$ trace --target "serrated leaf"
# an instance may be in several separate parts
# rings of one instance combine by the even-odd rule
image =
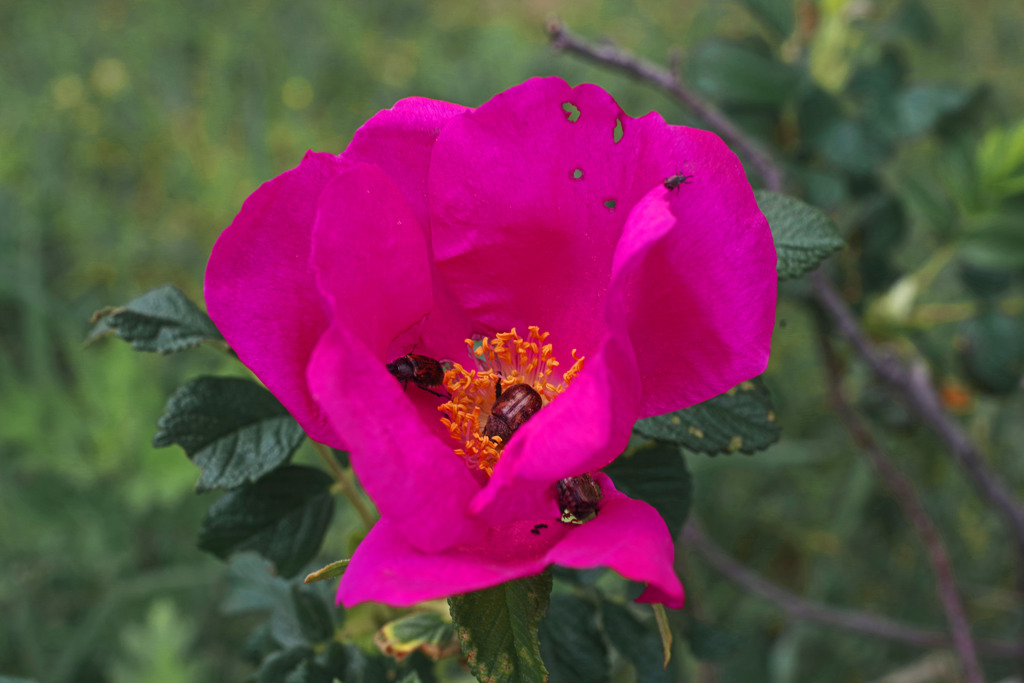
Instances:
[[[166,285],[142,294],[122,307],[109,308],[97,312],[93,317],[94,326],[86,340],[88,344],[101,337],[112,333],[127,341],[137,350],[167,354],[196,346],[207,341],[223,342],[223,338],[209,317],[180,290],[172,285]]]
[[[541,575],[517,580],[472,593],[450,597],[448,601],[456,633],[471,671],[478,679],[503,683],[541,683],[547,680],[547,673],[539,651],[538,628],[540,620],[548,607],[552,585],[551,572],[545,572]]]
[[[307,584],[340,577],[344,572],[350,561],[349,559],[342,559],[331,563],[318,570],[307,575],[303,581]]]
[[[158,424],[159,430],[152,441],[155,447],[164,447],[178,443],[202,472],[195,490],[202,492],[218,488],[229,489],[255,481],[287,460],[300,445],[305,435],[298,423],[268,390],[247,379],[203,376],[192,380],[172,395]]]
[[[616,650],[636,667],[638,683],[668,683],[673,678],[664,665],[664,657],[660,638],[656,629],[645,625],[633,616],[626,607],[612,602],[602,603],[603,623],[606,635]]]
[[[541,654],[552,683],[574,683],[581,681],[600,683],[609,680],[610,670],[607,647],[597,626],[595,605],[574,595],[553,595],[548,614],[541,623],[539,633]]]
[[[653,506],[665,520],[672,538],[677,538],[690,511],[692,492],[692,480],[678,446],[674,444],[659,443],[625,456],[619,457],[603,470],[612,478],[617,488],[630,497],[644,501]]]
[[[374,642],[383,653],[400,661],[418,650],[434,661],[457,654],[460,650],[459,643],[455,638],[453,624],[435,612],[421,612],[389,622],[380,628],[374,636]]]
[[[760,209],[769,222],[778,258],[777,268],[779,279],[795,278],[813,269],[832,253],[845,245],[832,220],[822,211],[792,197],[764,190],[759,190],[754,193]]]
[[[333,512],[334,502],[329,491],[332,481],[328,475],[317,469],[298,466],[287,466],[273,471],[256,482],[226,494],[211,507],[203,522],[198,544],[200,548],[223,558],[244,550],[253,550],[273,562],[282,576],[291,577],[316,555]]]
[[[643,436],[680,445],[689,450],[709,454],[728,453],[739,451],[749,454],[766,448],[778,440],[780,433],[769,392],[760,378],[755,378],[703,403],[673,413],[642,419],[635,424],[635,431]]]

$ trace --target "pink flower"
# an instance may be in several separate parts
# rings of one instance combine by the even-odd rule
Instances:
[[[419,98],[405,99],[366,122],[341,156],[309,153],[299,166],[258,188],[214,247],[207,272],[206,295],[210,314],[240,358],[288,408],[313,439],[349,450],[356,473],[382,516],[358,548],[339,586],[339,600],[347,605],[369,600],[401,605],[474,590],[540,572],[551,563],[577,568],[606,566],[649,586],[640,599],[681,607],[684,591],[673,569],[673,540],[653,507],[620,494],[600,470],[625,449],[635,420],[702,402],[765,370],[777,292],[773,240],[736,157],[710,132],[666,124],[657,113],[631,119],[602,88],[547,78],[523,82],[476,109]],[[490,415],[495,381],[531,384],[544,406],[502,442],[478,434]],[[384,365],[410,352],[457,364],[437,393],[452,392],[451,402],[393,377]],[[582,524],[563,522],[555,482],[592,472],[601,493],[598,515]]]

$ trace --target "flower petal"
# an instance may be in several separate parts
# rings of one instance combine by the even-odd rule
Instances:
[[[317,199],[332,177],[345,166],[336,156],[309,152],[298,167],[262,185],[243,205],[239,214],[216,242],[206,271],[205,294],[209,315],[239,358],[265,384],[299,422],[311,438],[340,448],[344,446],[308,392],[305,370],[312,350],[328,323],[308,260]]]
[[[428,170],[435,140],[444,126],[453,118],[471,110],[461,105],[419,97],[411,97],[399,101],[390,109],[378,112],[356,131],[341,158],[352,163],[368,163],[379,167],[396,183],[423,228],[427,228],[427,184]]]
[[[775,309],[777,280],[775,251],[769,226],[758,208],[739,161],[718,137],[706,131],[666,125],[656,113],[635,122],[645,145],[638,162],[637,186],[650,188],[629,215],[614,259],[610,300],[622,299],[643,387],[642,417],[672,411],[710,398],[764,371],[767,364]],[[667,177],[680,173],[693,176],[671,191],[662,185]],[[675,221],[670,230],[664,230],[666,220]]]
[[[610,208],[604,203],[622,199],[622,188],[629,187],[638,147],[614,142],[616,124],[631,122],[607,93],[592,84],[572,88],[559,78],[534,79],[500,94],[477,109],[450,121],[436,140],[429,176],[430,210],[434,251],[440,272],[472,320],[476,331],[484,334],[536,325],[550,333],[557,355],[567,357],[574,346],[587,356],[595,352],[604,335],[603,302],[607,290],[613,252],[629,206]]]
[[[553,562],[575,568],[610,567],[629,579],[650,583],[642,598],[657,598],[669,607],[682,607],[683,588],[673,569],[674,549],[665,524],[656,511],[645,503],[633,500],[616,491],[609,478],[602,474],[596,477],[605,495],[598,517],[582,525],[568,525],[551,518],[519,522],[492,529],[485,541],[474,545],[448,549],[436,554],[424,553],[410,546],[389,520],[381,520],[358,547],[339,585],[338,600],[348,607],[369,600],[401,606],[481,589],[515,579],[538,574]],[[537,528],[536,523],[547,524],[545,528]]]
[[[312,262],[317,274],[317,283],[329,307],[332,324],[315,349],[308,368],[309,385],[339,434],[343,435],[359,479],[384,516],[396,520],[395,527],[417,548],[433,550],[478,537],[483,527],[464,515],[467,503],[480,486],[446,442],[437,410],[440,400],[412,386],[406,393],[384,366],[394,338],[430,313],[432,303],[429,261],[422,229],[395,185],[380,168],[361,164],[338,175],[321,196],[314,238]]]

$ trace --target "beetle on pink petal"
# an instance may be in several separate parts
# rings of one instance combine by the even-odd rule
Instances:
[[[666,124],[656,113],[632,119],[600,87],[536,78],[500,94],[476,109],[419,98],[406,99],[366,122],[340,156],[309,153],[301,165],[258,188],[214,248],[207,271],[206,292],[209,313],[240,358],[279,398],[315,440],[349,450],[354,470],[382,516],[356,551],[340,585],[338,599],[347,605],[370,600],[402,605],[469,591],[540,572],[552,562],[575,568],[606,566],[649,587],[640,599],[681,607],[684,591],[672,568],[674,541],[654,508],[621,494],[600,470],[625,449],[635,420],[704,401],[765,370],[776,299],[775,253],[769,229],[736,158],[711,132]],[[445,362],[444,390],[427,392],[395,380],[385,365],[412,351]],[[502,393],[516,387],[531,400],[529,415],[487,428]],[[588,483],[585,520],[566,514],[564,480]]]

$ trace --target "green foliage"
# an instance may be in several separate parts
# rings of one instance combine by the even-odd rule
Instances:
[[[795,93],[800,81],[800,72],[775,60],[756,47],[746,43],[715,39],[704,44],[693,53],[687,63],[688,82],[710,98],[731,104],[758,105],[777,105],[785,101]]]
[[[1024,374],[1024,323],[1018,318],[1007,316],[994,311],[986,311],[964,322],[959,327],[958,350],[968,378],[983,391],[999,394],[1009,393],[1017,389]]]
[[[273,562],[282,576],[294,576],[314,557],[319,549],[334,509],[334,501],[330,494],[331,478],[321,470],[293,465],[277,469],[254,483],[246,485],[225,495],[212,506],[203,522],[198,542],[199,547],[223,559],[236,552],[253,549]]]
[[[459,647],[455,637],[454,627],[451,622],[435,612],[419,612],[387,623],[376,634],[375,641],[380,648],[389,655],[401,659],[416,651],[421,651],[433,660],[459,653]]]
[[[777,37],[784,38],[791,34],[795,26],[794,0],[739,0],[743,5],[767,27],[775,32]]]
[[[548,675],[541,657],[538,640],[539,623],[548,607],[552,585],[552,573],[546,572],[540,575],[517,580],[468,594],[452,596],[448,600],[456,633],[470,669],[479,680],[491,680],[501,683],[543,683]]]
[[[175,286],[165,285],[141,295],[122,307],[104,309],[96,313],[93,318],[94,326],[86,341],[91,342],[102,336],[112,333],[129,342],[137,350],[167,354],[183,350],[210,341],[223,342],[223,338],[210,319]]]
[[[677,538],[689,513],[691,503],[693,482],[678,447],[673,444],[657,443],[651,446],[621,456],[604,470],[612,479],[617,489],[633,498],[642,500],[653,506],[665,520],[672,538]]]
[[[648,628],[633,615],[627,607],[611,602],[607,602],[602,605],[603,622],[606,635],[617,651],[630,661],[636,669],[638,683],[666,683],[672,680],[672,676],[664,665],[661,641],[656,629]]]
[[[573,595],[554,594],[548,613],[541,623],[539,632],[540,649],[551,683],[574,683],[580,681],[603,683],[610,680],[610,664],[607,646],[597,622],[598,610],[592,602]]]
[[[692,451],[710,454],[739,452],[752,453],[766,448],[779,440],[780,432],[770,394],[762,379],[755,378],[703,403],[675,412],[643,419],[637,422],[635,428],[636,433],[649,438],[676,444]]]
[[[182,387],[169,399],[165,413],[159,420],[158,431],[153,439],[154,447],[164,447],[178,443],[202,472],[196,487],[197,493],[219,488],[230,489],[258,479],[290,458],[305,437],[304,431],[272,394],[252,381],[237,378],[199,377]]]
[[[832,220],[823,212],[795,198],[764,190],[757,190],[755,195],[760,209],[768,221],[771,228],[778,259],[777,271],[781,280],[798,277],[811,270],[831,254],[844,246],[844,242],[838,233]]]
[[[210,678],[203,662],[191,661],[185,656],[195,635],[195,628],[190,619],[183,619],[169,599],[160,599],[152,603],[146,615],[145,623],[141,627],[137,625],[126,626],[121,633],[123,653],[111,667],[113,683],[196,683]]]

